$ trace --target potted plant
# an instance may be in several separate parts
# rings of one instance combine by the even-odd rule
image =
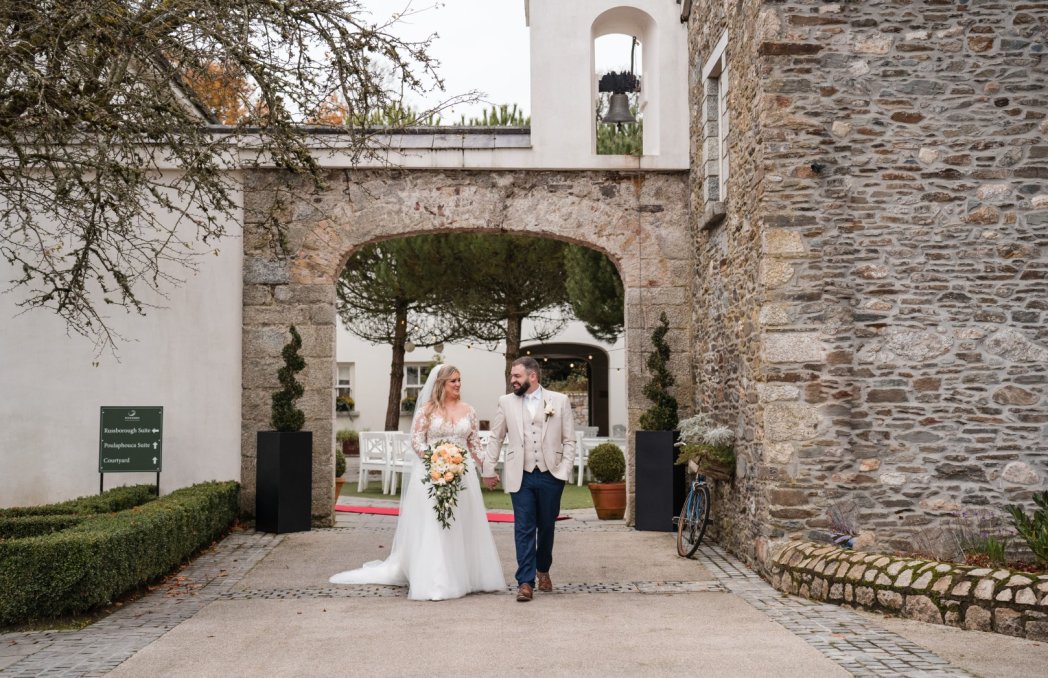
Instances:
[[[587,466],[596,481],[588,485],[598,519],[605,520],[615,520],[624,518],[626,504],[626,489],[624,478],[626,467],[624,454],[620,447],[613,443],[607,442],[595,446],[589,453]]]
[[[336,412],[340,412],[347,413],[355,411],[355,400],[350,395],[341,395],[336,398]]]
[[[356,430],[350,429],[343,429],[336,432],[336,439],[342,452],[346,457],[359,456],[359,434]]]
[[[653,404],[639,417],[639,429],[635,434],[635,526],[637,530],[674,531],[673,517],[679,514],[685,495],[685,486],[683,468],[674,464],[678,407],[677,401],[668,391],[676,381],[668,368],[671,351],[665,338],[670,328],[666,313],[662,311],[658,324],[652,332],[652,350],[645,364],[651,377],[642,392]]]
[[[334,503],[337,505],[341,490],[346,481],[344,477],[346,470],[347,464],[345,455],[340,447],[336,447],[335,452],[335,484]]]
[[[401,400],[400,406],[402,414],[409,414],[413,413],[416,405],[416,397],[412,396],[407,396]]]
[[[306,362],[299,354],[302,344],[301,338],[293,324],[290,328],[291,339],[282,350],[284,365],[277,371],[281,388],[272,395],[271,424],[275,430],[258,432],[256,466],[256,530],[280,533],[310,530],[311,525],[312,463],[312,432],[301,430],[305,421],[305,414],[296,407],[296,402],[304,394],[304,388],[295,375],[305,368]]]
[[[713,425],[707,416],[701,413],[678,422],[679,440],[676,445],[680,449],[676,463],[683,464],[694,462],[699,472],[713,479],[726,481],[731,479],[735,473],[734,432],[727,427]]]

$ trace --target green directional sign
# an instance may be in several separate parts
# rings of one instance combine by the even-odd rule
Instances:
[[[162,468],[162,429],[163,407],[103,407],[100,414],[99,473],[128,472],[160,472]]]

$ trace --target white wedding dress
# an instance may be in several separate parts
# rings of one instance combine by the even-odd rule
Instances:
[[[361,568],[340,573],[330,578],[333,584],[375,584],[409,586],[408,598],[415,600],[440,600],[458,598],[473,592],[504,590],[507,586],[487,519],[478,474],[471,455],[467,455],[467,466],[450,527],[446,529],[438,523],[434,499],[428,496],[428,485],[421,483],[425,467],[416,455],[411,455],[410,477],[405,476],[396,531],[388,559],[368,562]],[[432,442],[450,440],[472,453],[481,454],[475,411],[470,408],[469,415],[456,422],[448,421],[435,413],[424,430],[425,418],[417,417],[411,444],[417,453],[423,450]]]

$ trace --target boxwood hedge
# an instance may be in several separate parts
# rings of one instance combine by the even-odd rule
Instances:
[[[75,514],[91,514],[121,511],[151,501],[155,498],[153,485],[132,485],[113,488],[98,495],[86,496],[63,502],[37,506],[0,509],[0,519],[29,516]]]
[[[137,485],[114,488],[99,495],[88,496],[64,502],[37,506],[0,509],[0,539],[21,538],[47,534],[64,529],[80,523],[88,515],[119,511],[143,504],[155,499],[153,485]]]
[[[79,523],[57,532],[17,539],[0,539],[0,622],[0,626],[83,612],[111,602],[122,594],[151,581],[168,572],[228,530],[237,516],[239,485],[234,482],[209,482],[178,490],[162,498],[118,512],[80,517]]]

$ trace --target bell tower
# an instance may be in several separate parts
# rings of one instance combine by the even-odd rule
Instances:
[[[525,0],[526,20],[530,30],[532,149],[542,165],[559,168],[601,168],[688,169],[689,159],[687,99],[688,95],[686,25],[681,23],[678,4],[665,0]],[[596,106],[599,76],[595,56],[595,40],[612,33],[636,37],[644,69],[636,105],[643,123],[643,155],[637,156],[596,155]]]

